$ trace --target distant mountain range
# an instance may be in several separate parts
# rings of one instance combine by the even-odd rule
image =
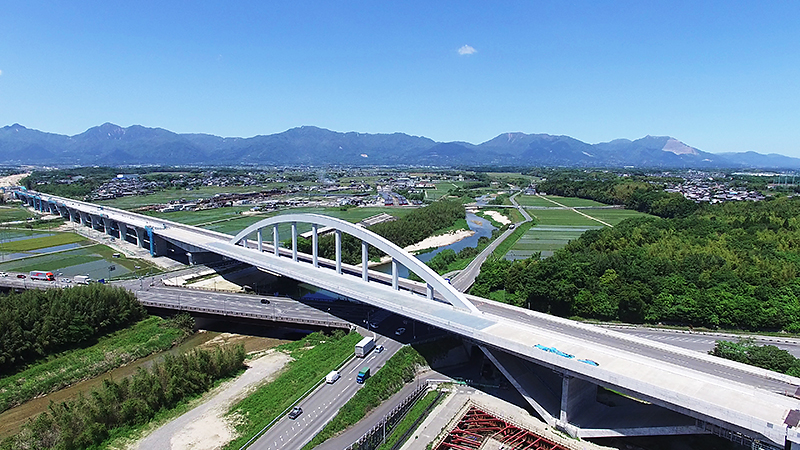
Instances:
[[[269,165],[394,165],[481,166],[496,165],[590,167],[689,168],[740,168],[787,169],[800,168],[800,159],[774,154],[763,155],[754,152],[711,154],[697,149],[669,136],[648,136],[634,141],[622,139],[596,144],[589,144],[570,137],[541,134],[505,133],[478,145],[462,142],[437,142],[427,138],[398,133],[390,134],[342,133],[311,126],[294,128],[281,133],[243,138],[225,138],[204,134],[179,134],[158,128],[149,128],[136,125],[125,128],[107,123],[77,135],[70,136],[41,132],[16,124],[0,128],[0,163],[12,164],[61,165],[229,165],[246,164]]]

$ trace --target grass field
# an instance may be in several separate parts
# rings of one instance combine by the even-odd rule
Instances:
[[[18,206],[2,206],[0,209],[0,222],[5,222],[25,220],[30,217],[34,217],[34,215],[26,209],[22,207]]]
[[[619,209],[594,209],[592,210],[583,210],[582,212],[606,222],[614,226],[626,219],[636,217],[644,217],[650,215],[633,210]]]
[[[569,207],[580,207],[603,206],[609,206],[602,203],[597,202],[593,200],[586,199],[574,197],[562,197],[553,195],[549,195],[545,198],[552,200]],[[546,202],[551,206],[556,206],[551,202]]]
[[[523,206],[546,207],[556,207],[555,204],[545,199],[538,196],[524,195],[518,195],[516,198],[517,203]]]
[[[529,210],[528,213],[537,219],[537,224],[542,225],[581,226],[597,226],[602,224],[596,221],[590,219],[572,210],[564,209],[546,209],[544,210]],[[596,211],[584,212],[590,215]]]

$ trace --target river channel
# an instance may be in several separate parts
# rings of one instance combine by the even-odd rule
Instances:
[[[50,402],[61,402],[76,398],[81,391],[85,395],[93,389],[100,387],[104,379],[111,379],[118,380],[134,374],[140,367],[147,368],[168,353],[177,354],[189,351],[196,348],[212,348],[224,344],[243,344],[247,352],[263,350],[288,342],[288,339],[234,334],[229,332],[211,331],[199,331],[194,334],[178,345],[169,350],[145,357],[96,377],[76,383],[68,387],[44,396],[38,397],[23,404],[0,413],[0,439],[15,434],[26,421],[47,410]]]

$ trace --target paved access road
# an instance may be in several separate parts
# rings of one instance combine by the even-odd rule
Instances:
[[[478,255],[477,255],[472,262],[453,279],[452,284],[455,288],[461,292],[465,292],[473,285],[475,280],[479,274],[481,266],[488,256],[492,254],[499,245],[514,232],[514,228],[509,228],[489,245]],[[517,204],[515,198],[519,192],[510,198],[511,201],[523,216],[525,220],[514,225],[517,227],[526,222],[532,220],[529,214]]]
[[[303,409],[303,413],[297,418],[293,420],[289,419],[286,415],[281,418],[257,440],[248,449],[260,450],[299,449],[314,437],[336,414],[341,407],[363,386],[355,381],[357,373],[364,367],[369,367],[373,375],[385,364],[387,360],[401,348],[402,344],[391,339],[377,335],[377,345],[383,345],[386,349],[380,353],[373,349],[364,359],[358,358],[353,359],[340,370],[341,378],[333,384],[323,384],[297,405]]]

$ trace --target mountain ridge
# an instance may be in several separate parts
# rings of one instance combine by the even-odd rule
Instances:
[[[0,164],[115,165],[150,164],[173,165],[221,165],[244,164],[275,165],[414,165],[459,166],[515,165],[530,166],[684,168],[742,168],[785,169],[800,168],[800,159],[772,153],[767,155],[754,152],[730,153],[709,153],[688,145],[671,136],[647,136],[634,140],[623,138],[591,145],[569,136],[540,133],[506,132],[479,144],[458,141],[438,142],[426,137],[399,133],[383,133],[337,132],[310,125],[291,128],[280,133],[247,137],[223,137],[201,133],[180,134],[161,128],[153,128],[136,125],[123,127],[107,122],[72,136],[50,133],[28,128],[17,123],[0,128]]]

